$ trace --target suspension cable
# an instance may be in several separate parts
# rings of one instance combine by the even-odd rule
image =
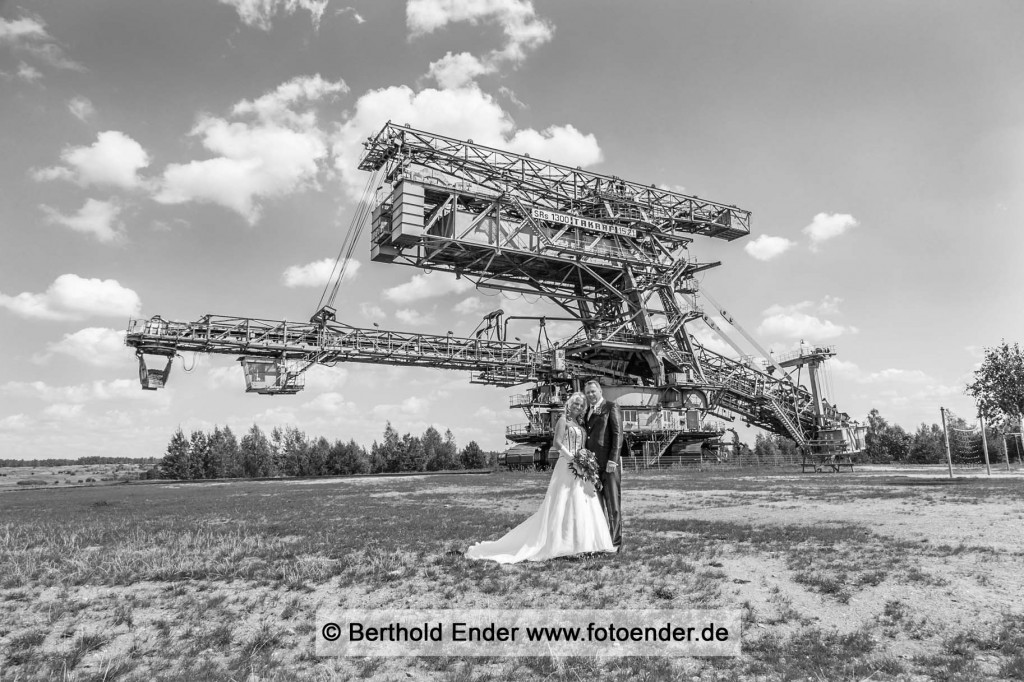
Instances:
[[[323,309],[326,296],[327,300],[326,305],[333,307],[336,296],[343,281],[356,246],[367,221],[371,208],[370,196],[376,185],[382,173],[382,169],[378,169],[369,176],[362,192],[351,222],[347,230],[330,276],[318,303],[317,310]]]

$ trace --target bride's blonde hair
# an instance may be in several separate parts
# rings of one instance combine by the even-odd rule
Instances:
[[[578,402],[585,411],[586,401],[587,403],[585,395],[581,392],[575,392],[568,397],[565,404],[565,411],[566,419],[573,419],[570,415],[571,409]],[[579,422],[579,416],[574,420]],[[580,415],[582,415],[581,411]]]

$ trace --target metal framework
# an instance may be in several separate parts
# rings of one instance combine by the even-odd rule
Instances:
[[[705,415],[735,418],[790,437],[806,448],[850,425],[848,417],[821,401],[814,372],[828,354],[800,357],[790,367],[809,367],[811,391],[784,372],[716,354],[695,341],[687,325],[709,320],[695,300],[699,287],[693,276],[720,263],[697,262],[688,249],[698,237],[733,240],[750,234],[750,212],[732,206],[389,123],[368,141],[359,168],[382,179],[369,215],[372,260],[448,272],[485,288],[545,296],[582,327],[574,337],[536,348],[505,341],[498,310],[488,316],[485,335],[469,338],[359,329],[335,322],[333,308],[323,308],[306,324],[208,315],[195,322],[133,321],[125,341],[142,357],[191,351],[271,358],[281,363],[267,381],[267,362],[251,364],[264,374],[248,389],[270,394],[298,391],[297,376],[314,363],[358,362],[470,370],[475,382],[506,386],[534,383],[534,388],[515,405],[525,411],[529,422],[506,433],[511,441],[544,444],[565,391],[593,377],[602,377],[608,394],[639,415],[630,441],[636,452],[655,460],[675,447],[711,439],[721,433],[703,424]],[[154,388],[167,381],[158,370],[146,369]]]

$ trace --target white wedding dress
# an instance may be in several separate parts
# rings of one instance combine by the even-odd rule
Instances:
[[[559,453],[545,496],[538,511],[498,540],[476,543],[468,549],[466,556],[471,559],[492,560],[501,563],[516,563],[524,561],[541,561],[557,557],[590,552],[615,552],[607,523],[594,485],[575,477],[569,467],[572,455],[584,445],[583,429],[561,417],[556,426],[553,446]]]

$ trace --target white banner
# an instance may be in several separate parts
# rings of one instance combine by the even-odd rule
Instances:
[[[501,656],[739,656],[741,647],[741,612],[737,610],[519,610],[497,609],[491,610],[319,609],[316,623],[316,656],[369,656],[392,657],[441,656],[470,657]]]
[[[636,238],[638,233],[635,229],[615,225],[611,225],[594,220],[564,213],[537,208],[532,208],[531,213],[532,218],[597,232],[627,236]]]

